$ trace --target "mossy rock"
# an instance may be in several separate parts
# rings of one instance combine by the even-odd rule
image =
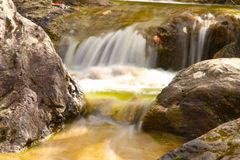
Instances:
[[[146,115],[144,119],[143,127],[146,131],[151,130],[165,130],[185,136],[189,138],[194,138],[201,135],[223,123],[224,123],[233,119],[239,118],[240,108],[239,100],[240,94],[237,86],[239,86],[240,66],[240,59],[236,58],[224,58],[222,59],[214,59],[200,62],[189,67],[181,71],[166,88],[164,88],[157,98],[155,104]],[[222,137],[228,134],[224,131],[217,133]]]

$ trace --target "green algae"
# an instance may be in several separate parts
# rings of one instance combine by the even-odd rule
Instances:
[[[82,7],[77,7],[74,12],[65,15],[58,18],[53,22],[49,24],[49,30],[51,35],[56,38],[60,38],[59,32],[68,34],[67,33],[72,30],[76,33],[78,40],[82,40],[88,37],[93,36],[100,36],[101,34],[127,27],[128,26],[137,23],[146,21],[152,18],[153,14],[151,10],[146,10],[141,6],[131,6],[113,5],[115,6],[101,7],[103,6],[89,7],[88,6]]]
[[[101,91],[97,92],[90,92],[86,93],[87,104],[87,115],[90,115],[94,113],[100,113],[105,116],[109,117],[119,122],[124,122],[133,123],[137,122],[141,118],[143,114],[151,104],[155,98],[157,94],[149,94],[146,92],[141,92],[137,93],[128,91]]]
[[[127,92],[121,91],[123,92],[119,91],[120,92],[111,91],[113,92],[109,91],[102,91],[100,92],[91,92],[86,94],[86,98],[89,99],[94,99],[105,98],[109,98],[123,100],[128,100],[134,98],[135,94],[131,92]]]
[[[228,135],[227,131],[223,129],[221,129],[216,132],[218,133],[222,136],[220,137],[227,137]]]
[[[183,137],[175,135],[170,133],[164,132],[160,132],[154,131],[156,132],[151,131],[153,132],[148,132],[148,133],[152,138],[160,143],[165,144],[169,143],[169,141],[171,141],[180,140],[182,144],[183,143],[187,141],[188,140]]]
[[[159,2],[148,2],[134,1],[130,1],[114,0],[110,0],[113,4],[130,5],[144,5],[158,7],[158,6],[165,7],[176,7],[174,8],[181,7],[190,7],[188,8],[194,7],[211,8],[231,8],[238,9],[240,5],[222,4],[212,4],[196,3],[184,3],[184,0],[181,2],[183,3],[169,3],[163,2],[165,3]]]
[[[71,35],[75,37],[78,41],[82,41],[87,38],[91,36],[100,36],[103,34],[118,30],[134,24],[139,24],[138,29],[146,28],[150,26],[159,25],[166,23],[172,18],[177,16],[183,13],[204,14],[210,13],[215,14],[240,14],[238,6],[222,5],[213,5],[191,4],[167,4],[155,3],[137,2],[133,2],[119,1],[113,0],[109,6],[80,6],[74,8],[73,12],[64,14],[64,15],[58,17],[48,24],[47,31],[49,33],[55,44],[59,44],[61,38],[65,35]]]
[[[35,146],[20,153],[12,154],[0,154],[0,160],[7,160],[9,159],[14,160],[36,160],[42,158],[45,160],[51,160],[55,158],[64,157],[73,160],[77,160],[83,158],[90,157],[94,160],[99,158],[104,160],[106,156],[103,154],[108,153],[104,150],[106,144],[108,144],[109,138],[114,140],[113,142],[119,144],[114,149],[120,156],[119,160],[130,160],[132,155],[131,150],[126,149],[125,142],[136,150],[138,150],[150,159],[155,159],[173,149],[174,148],[178,147],[185,142],[184,138],[167,133],[153,132],[149,135],[145,133],[140,132],[133,134],[129,140],[129,131],[125,126],[119,127],[108,125],[95,126],[87,125],[87,131],[84,126],[81,130],[81,125],[77,124],[72,124],[67,126],[64,130],[59,133],[53,135],[47,140],[36,143]],[[109,115],[105,114],[118,120],[131,121],[131,117],[134,117],[138,110],[138,106],[145,105],[145,102],[151,103],[155,96],[144,93],[138,93],[122,91],[102,91],[100,92],[96,92],[86,93],[86,97],[89,103],[92,104],[99,100],[104,100],[101,107],[105,107],[108,105],[106,101],[114,102],[109,105],[112,113]],[[119,135],[124,136],[119,139]],[[117,138],[113,138],[115,134]]]
[[[86,93],[86,98],[91,100],[91,99],[108,98],[116,99],[124,101],[129,100],[135,99],[138,98],[144,100],[154,100],[157,94],[158,93],[148,94],[148,92],[153,91],[157,91],[154,89],[149,89],[145,88],[147,89],[143,89],[144,92],[137,93],[128,91],[107,91],[91,92]]]
[[[222,137],[220,136],[213,136],[207,135],[205,139],[206,139],[207,142],[212,142],[222,139]]]
[[[13,154],[0,154],[0,160],[36,160],[40,159],[48,160],[64,158],[73,160],[77,160],[90,157],[92,159],[107,159],[108,155],[104,155],[107,153],[105,149],[109,139],[113,139],[114,150],[119,156],[118,160],[131,160],[135,152],[131,152],[131,150],[137,151],[147,157],[146,159],[155,159],[186,142],[184,138],[167,133],[155,132],[148,134],[141,132],[134,133],[129,140],[130,129],[125,125],[121,126],[114,126],[107,124],[99,125],[101,126],[90,124],[86,125],[85,122],[81,125],[77,122],[66,126],[67,127],[59,133],[54,134],[46,140],[40,141],[34,144],[34,146],[22,152]],[[114,102],[109,105],[112,113],[109,116],[118,120],[127,121],[135,120],[134,118],[142,106],[149,105],[155,98],[156,94],[150,94],[147,92],[153,92],[160,89],[146,88],[143,91],[138,93],[123,91],[103,91],[86,93],[86,97],[90,105],[93,104],[97,101],[103,101],[102,106],[103,108],[107,106],[107,101]],[[126,148],[127,143],[127,147],[131,147],[130,149]]]
[[[178,156],[173,160],[183,160],[185,159],[180,156]]]

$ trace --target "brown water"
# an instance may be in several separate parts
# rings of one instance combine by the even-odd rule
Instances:
[[[18,154],[1,154],[0,157],[1,160],[153,160],[157,158],[167,152],[183,143],[185,141],[182,138],[168,134],[161,134],[149,135],[145,133],[135,130],[133,125],[128,125],[118,124],[111,120],[100,116],[91,116],[87,119],[83,119],[61,132],[53,136],[48,140],[43,141],[41,144],[23,152]]]
[[[158,158],[162,155],[184,143],[184,138],[165,133],[157,133],[147,134],[139,130],[137,125],[131,125],[138,115],[133,113],[147,105],[156,97],[152,95],[137,95],[125,92],[100,92],[98,93],[88,93],[86,97],[90,103],[88,107],[90,108],[89,117],[85,119],[81,119],[71,125],[66,127],[63,131],[52,136],[33,147],[20,153],[12,154],[0,154],[0,160],[154,160]],[[131,109],[134,105],[138,98],[139,109]],[[111,101],[111,103],[106,103],[106,105],[99,105],[99,101]],[[127,115],[132,118],[124,120],[126,116],[123,115]],[[105,106],[105,110],[100,108]],[[100,110],[97,110],[98,106]],[[116,109],[118,112],[116,115]]]

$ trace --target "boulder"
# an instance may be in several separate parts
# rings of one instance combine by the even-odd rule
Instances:
[[[48,24],[58,17],[73,11],[73,8],[65,5],[61,5],[57,6],[52,5],[50,0],[44,0],[46,1],[38,0],[13,0],[13,1],[15,4],[19,13],[23,16],[27,18],[43,28],[47,33],[48,31]],[[54,41],[54,37],[49,37],[52,38],[53,38]]]
[[[216,53],[220,50],[225,46],[231,43],[236,41],[236,33],[240,33],[240,20],[237,14],[231,13],[227,14],[227,13],[218,12],[213,14],[200,13],[194,13],[184,12],[179,14],[173,15],[167,21],[163,23],[161,22],[145,29],[144,35],[150,45],[154,45],[157,49],[158,54],[157,61],[157,67],[160,67],[166,69],[180,70],[202,60],[212,59]],[[153,41],[155,36],[157,36],[161,39],[161,43],[157,44]],[[223,55],[221,58],[228,58]],[[204,40],[204,43],[201,41]]]
[[[89,5],[102,6],[106,6],[110,4],[109,1],[110,0],[64,0],[64,2],[68,4],[83,5]]]
[[[240,1],[238,0],[178,0],[176,1],[183,2],[197,3],[201,3],[206,4],[204,3],[209,4],[221,4],[232,5],[236,5],[240,4]]]
[[[240,59],[236,58],[224,58],[220,59],[215,59],[203,61],[193,65],[186,69],[180,71],[177,75],[167,87],[163,89],[161,93],[157,96],[155,104],[153,105],[144,118],[143,127],[144,130],[164,130],[180,134],[186,137],[193,138],[201,135],[223,123],[240,117],[240,91],[238,87],[240,86]]]
[[[11,0],[1,0],[0,5],[0,89],[0,152],[16,152],[30,145],[32,142],[44,137],[61,128],[64,123],[77,117],[83,112],[85,103],[83,94],[76,84],[66,71],[61,60],[55,51],[52,42],[43,29],[19,14]]]
[[[55,0],[55,2],[60,2],[55,5],[51,2],[53,2],[53,0],[44,0],[46,1],[38,0],[13,0],[16,6],[19,13],[23,16],[31,20],[35,23],[39,25],[47,32],[48,32],[49,27],[49,23],[53,22],[56,18],[64,16],[66,14],[76,12],[75,7],[83,5],[89,5],[104,6],[109,5],[108,0]],[[49,38],[53,38],[55,37],[51,37]]]
[[[161,157],[160,160],[236,160],[240,159],[240,119],[236,119],[236,120],[225,123],[214,129],[210,131],[204,135],[187,143],[182,145],[181,147],[174,150]]]
[[[240,33],[238,33],[238,37],[236,41],[227,45],[217,52],[214,56],[214,58],[232,58],[236,57],[240,58]]]
[[[73,30],[73,26],[75,26],[78,21],[82,24],[85,20],[92,16],[94,13],[91,12],[91,15],[87,15],[87,17],[81,17],[86,14],[84,13],[83,15],[82,10],[79,14],[79,9],[83,9],[84,10],[86,6],[90,6],[88,7],[92,9],[95,8],[91,6],[96,6],[101,8],[104,5],[109,5],[108,0],[57,0],[57,2],[60,2],[60,5],[52,5],[51,0],[13,0],[16,6],[19,13],[23,16],[32,21],[38,25],[42,27],[49,36],[51,39],[53,43],[55,48],[58,52],[59,54],[60,50],[59,47],[61,47],[60,42],[63,37],[71,31]],[[74,23],[68,21],[69,17],[73,17],[73,15],[78,15],[78,20],[74,20]],[[78,27],[82,29],[82,26]],[[95,25],[95,20],[94,23]]]

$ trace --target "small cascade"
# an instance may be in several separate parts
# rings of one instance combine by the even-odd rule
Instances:
[[[130,26],[123,30],[119,30],[115,32],[109,33],[99,37],[91,37],[87,39],[81,43],[75,42],[71,42],[68,48],[66,56],[64,60],[68,67],[76,69],[80,69],[87,68],[93,66],[98,66],[121,65],[130,65],[144,67],[155,67],[156,54],[153,53],[153,49],[146,45],[146,41],[143,37],[138,31],[134,29],[134,26]]]
[[[191,32],[197,32],[197,39],[194,39],[194,35],[191,35],[190,53],[190,57],[189,64],[193,64],[202,60],[203,53],[206,52],[207,52],[208,48],[207,40],[209,35],[209,27],[213,24],[215,23],[214,18],[215,17],[211,14],[208,14],[203,17],[198,17],[197,19],[194,23],[193,27],[193,31]]]
[[[207,43],[210,35],[210,32],[209,27],[214,24],[216,23],[215,18],[212,14],[205,14],[207,15],[197,17],[194,23],[190,34],[186,27],[183,28],[183,32],[179,32],[178,38],[181,42],[182,54],[182,68],[184,68],[190,65],[198,62],[202,60],[203,60],[204,53],[207,53],[209,48],[209,44]]]
[[[135,126],[135,129],[140,129],[141,125],[142,118],[144,114],[149,108],[161,89],[168,85],[176,73],[159,69],[150,69],[128,66],[110,66],[108,67],[93,67],[83,71],[80,73],[76,71],[72,73],[75,77],[79,79],[79,83],[86,96],[88,100],[88,111],[89,115],[101,115],[110,118],[115,121],[119,123],[130,124]]]

